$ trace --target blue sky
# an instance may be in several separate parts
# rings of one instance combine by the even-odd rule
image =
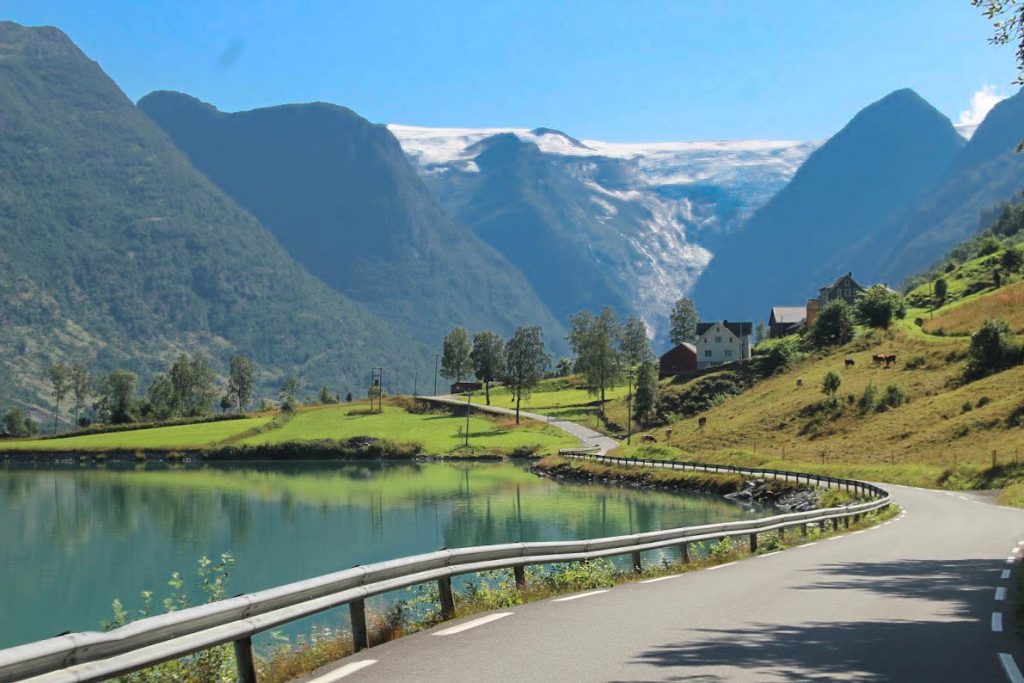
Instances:
[[[229,112],[282,103],[320,100],[346,105],[373,121],[451,127],[505,126],[558,128],[578,137],[625,141],[762,138],[817,139],[833,134],[861,108],[896,88],[912,87],[956,122],[985,85],[998,94],[1010,94],[1015,73],[1011,48],[988,46],[989,24],[966,0],[745,1],[520,2],[191,2],[88,0],[7,0],[2,16],[29,25],[49,24],[61,28],[135,100],[153,89],[184,90]]]

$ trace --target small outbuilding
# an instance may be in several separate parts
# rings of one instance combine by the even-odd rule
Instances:
[[[481,383],[473,382],[456,382],[450,385],[450,394],[460,394],[469,392],[482,390],[483,386]]]
[[[794,333],[800,325],[804,323],[807,317],[806,312],[806,307],[802,306],[772,306],[771,313],[769,319],[769,333],[771,338],[779,338]]]
[[[662,378],[696,372],[697,368],[697,350],[693,344],[683,342],[661,355],[659,363],[659,377]]]

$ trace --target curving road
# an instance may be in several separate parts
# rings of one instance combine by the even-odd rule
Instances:
[[[318,683],[338,681],[699,681],[1008,681],[1024,683],[1017,667],[1024,664],[1024,654],[1012,616],[1019,559],[1024,552],[1024,511],[994,505],[989,497],[888,486],[905,514],[876,528],[715,568],[558,599],[551,599],[456,621],[371,649],[325,667],[306,679]]]

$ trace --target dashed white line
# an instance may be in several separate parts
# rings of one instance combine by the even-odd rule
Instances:
[[[678,578],[682,574],[677,574],[675,575],[669,575],[640,581],[639,583],[644,584],[654,583],[670,579]]]
[[[1008,653],[999,653],[999,658],[1007,677],[1011,683],[1024,683],[1024,675],[1022,675],[1012,655]]]
[[[501,612],[488,615],[462,624],[441,630],[434,633],[435,636],[445,636],[454,635],[512,615],[512,612]]]
[[[851,536],[852,535],[856,535],[864,533],[867,530],[860,530],[858,531],[852,532]]]
[[[761,555],[759,555],[760,558],[768,557],[779,554],[782,551],[776,551],[768,553]]]
[[[735,565],[737,563],[735,562],[731,562],[719,565],[718,565],[708,568],[708,572],[709,571],[720,569],[729,566]]]
[[[374,664],[379,660],[373,659],[366,659],[347,664],[312,680],[307,683],[333,683]]]
[[[1003,616],[1001,612],[993,612],[991,619],[991,630],[994,632],[1003,632]]]
[[[1009,579],[1010,575],[1010,571],[1009,569],[1005,569],[1003,570],[1002,570],[1000,578],[1006,580],[1004,579]]]
[[[958,495],[957,497],[962,500],[966,500],[965,501],[969,500],[966,496]]]
[[[596,590],[554,599],[553,602],[563,602],[575,600],[600,594],[607,593],[609,589],[599,589],[601,590]]]
[[[1004,601],[1006,597],[1007,593],[1007,589],[1004,587],[997,587],[995,590],[995,598],[994,596],[995,601]]]
[[[817,544],[818,542],[814,541],[816,542],[811,542],[803,544],[796,547],[807,547],[812,546]]]

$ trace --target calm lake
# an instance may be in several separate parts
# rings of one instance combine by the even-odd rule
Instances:
[[[166,584],[173,570],[181,573],[189,586],[194,584],[197,558],[231,552],[237,563],[230,576],[229,595],[253,591],[358,565],[442,548],[525,540],[557,540],[595,537],[760,516],[765,511],[743,507],[716,496],[657,492],[589,484],[562,484],[530,474],[526,465],[513,463],[458,463],[390,464],[374,463],[252,463],[190,467],[144,466],[13,466],[0,468],[0,648],[70,631],[95,630],[111,615],[111,601],[118,596],[130,610],[141,606],[140,591],[151,590],[157,606],[172,591]]]

